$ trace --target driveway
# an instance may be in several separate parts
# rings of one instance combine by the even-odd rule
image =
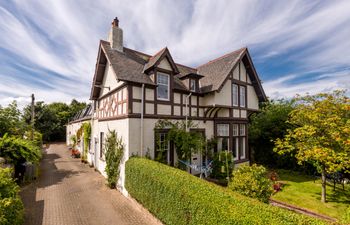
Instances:
[[[117,224],[119,225],[136,224],[161,224],[149,212],[133,200],[126,198],[117,191],[109,189],[105,184],[106,182],[105,178],[88,165],[80,163],[80,159],[72,159],[68,150],[65,144],[51,144],[45,151],[41,165],[40,176],[38,180],[23,188],[21,194],[25,207],[25,224],[30,225],[107,225]]]

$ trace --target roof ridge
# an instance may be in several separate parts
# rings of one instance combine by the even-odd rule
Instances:
[[[153,55],[151,57],[149,60],[155,57],[160,54],[160,53],[166,49],[167,49],[167,46],[163,48]]]
[[[178,63],[174,63],[177,65],[185,67],[191,69],[198,70],[196,68],[185,65]]]
[[[203,66],[210,64],[219,60],[227,57],[233,54],[243,50],[247,49],[247,47],[243,47],[241,48],[236,50],[228,53],[224,55],[209,61],[208,62],[197,67],[195,68],[197,69]]]
[[[152,56],[146,53],[136,50],[130,48],[124,47],[125,49],[138,53],[148,57],[152,57]]]

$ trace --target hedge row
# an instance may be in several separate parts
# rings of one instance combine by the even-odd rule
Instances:
[[[174,224],[178,225],[187,224],[270,224],[324,224],[324,222],[319,220],[301,215],[282,209],[265,204],[258,201],[241,195],[224,188],[200,179],[178,169],[173,168],[154,161],[142,158],[132,158],[126,162],[126,187],[131,196],[141,203],[145,207],[150,210],[153,214],[166,224]]]
[[[0,167],[0,225],[18,225],[23,224],[23,204],[18,194],[19,190],[18,186],[12,178],[11,173],[13,172],[9,169],[4,169]]]

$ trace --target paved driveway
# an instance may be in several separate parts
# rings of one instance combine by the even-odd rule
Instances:
[[[21,194],[26,209],[25,224],[30,225],[105,225],[119,224],[117,225],[136,224],[160,224],[149,212],[133,201],[125,197],[115,190],[111,190],[105,186],[105,178],[87,165],[81,163],[79,159],[72,159],[67,148],[64,144],[51,144],[45,151],[41,166],[41,174],[39,179],[35,182],[23,188]]]

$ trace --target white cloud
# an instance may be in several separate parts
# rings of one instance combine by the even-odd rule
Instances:
[[[193,1],[150,0],[138,1],[107,1],[31,0],[25,1],[15,0],[10,3],[0,2],[0,56],[3,49],[16,55],[17,67],[0,71],[0,78],[4,81],[7,77],[7,83],[0,83],[0,104],[4,104],[9,99],[30,94],[34,91],[46,101],[65,101],[74,97],[88,99],[97,54],[98,40],[106,38],[112,19],[117,16],[123,29],[126,46],[152,54],[167,45],[176,61],[195,66],[243,46],[249,46],[256,62],[269,64],[272,59],[297,66],[281,73],[294,75],[283,75],[280,79],[272,78],[273,71],[260,74],[266,80],[264,87],[271,96],[291,96],[307,90],[325,90],[337,88],[349,88],[345,82],[349,81],[347,76],[338,76],[316,77],[311,71],[320,70],[320,74],[337,73],[342,68],[350,66],[350,55],[346,51],[350,46],[350,13],[350,2],[346,0],[328,1],[305,1],[299,0],[287,1],[258,0],[236,1],[213,1],[209,0]],[[60,75],[64,78],[57,78],[48,72],[44,78],[29,76],[24,80],[21,68],[33,71],[51,71]],[[296,81],[299,76],[313,76],[315,81],[290,84],[292,80]],[[50,86],[40,89],[35,87],[41,83]]]

